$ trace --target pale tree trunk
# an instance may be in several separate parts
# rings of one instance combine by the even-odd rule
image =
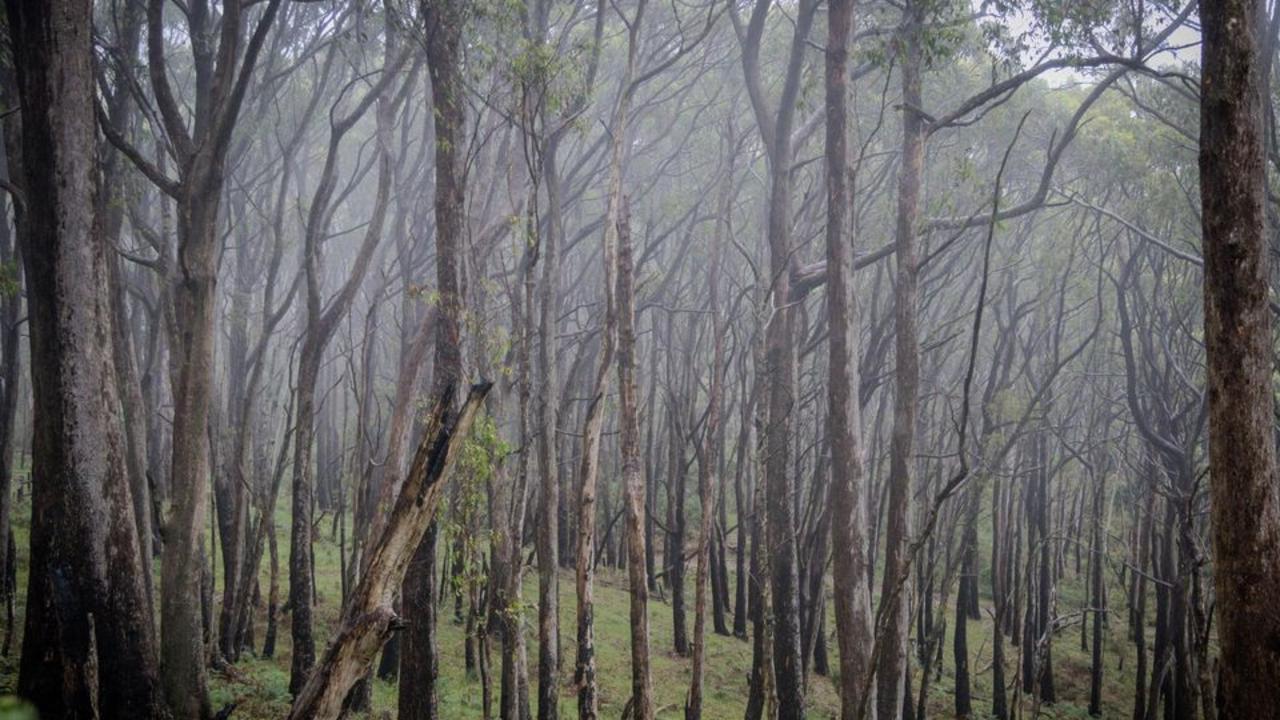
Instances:
[[[21,267],[21,199],[7,194],[0,201],[0,216],[7,218],[11,207],[14,219],[12,229],[6,220],[0,220],[0,261],[15,268],[17,272],[15,292],[0,302],[0,344],[0,380],[3,394],[0,398],[0,541],[6,545],[12,532],[13,512],[13,455],[17,439],[16,422],[21,378],[20,327],[19,323],[24,297]],[[0,653],[8,657],[16,624],[14,613],[16,586],[16,569],[7,552],[0,552],[0,602],[3,602],[6,619],[4,638]],[[19,182],[23,174],[21,159],[21,113],[14,113],[0,121],[0,130],[3,134],[3,147],[9,177]],[[17,81],[11,67],[0,70],[0,102],[7,107],[19,107]]]
[[[1257,0],[1206,2],[1200,10],[1203,27],[1200,160],[1204,265],[1205,339],[1208,359],[1209,445],[1212,532],[1221,665],[1217,706],[1221,720],[1266,717],[1280,707],[1280,615],[1273,606],[1280,595],[1280,487],[1277,483],[1274,424],[1272,321],[1269,300],[1268,243],[1264,217],[1263,87],[1260,80],[1259,29],[1263,4]]]
[[[577,619],[577,657],[575,672],[580,720],[594,720],[598,715],[598,693],[594,641],[594,593],[593,582],[595,499],[599,468],[599,452],[604,420],[604,408],[618,335],[616,297],[617,245],[623,200],[621,192],[629,110],[634,91],[633,80],[638,60],[638,37],[647,0],[640,0],[629,26],[627,60],[610,127],[611,135],[602,259],[606,301],[600,360],[584,425],[579,493],[576,565]],[[632,591],[633,609],[637,598]]]
[[[631,654],[632,667],[631,718],[635,720],[652,720],[655,712],[650,674],[647,576],[645,568],[645,540],[644,536],[646,483],[642,470],[640,450],[639,409],[637,405],[634,272],[629,207],[624,197],[618,219],[617,288],[618,334],[618,371],[623,485],[625,494],[627,561],[629,579]],[[710,517],[708,505],[704,505],[704,515]]]
[[[604,347],[584,425],[578,501],[578,519],[576,552],[577,634],[577,654],[574,678],[578,696],[578,715],[583,720],[593,720],[598,717],[598,704],[594,650],[594,609],[593,562],[596,488],[598,475],[599,446],[603,428],[604,405],[614,350],[614,322],[613,293],[609,291]],[[606,250],[606,263],[612,261],[612,248]],[[612,279],[613,271],[606,273]]]
[[[14,291],[0,299],[0,544],[0,549],[5,549],[12,531],[13,509],[13,479],[14,451],[17,443],[16,422],[21,378],[20,329],[19,323],[22,306],[21,273],[14,278],[15,284]],[[12,611],[16,589],[10,579],[16,580],[16,567],[10,564],[8,552],[0,552],[0,603],[5,606],[7,618],[3,653],[7,655],[15,623]],[[0,220],[0,262],[9,267],[20,267],[21,259],[19,254],[16,228],[11,229],[8,222]],[[0,217],[8,211],[7,203],[0,200]],[[10,170],[14,177],[15,162],[10,161]],[[140,534],[140,551],[143,539]]]
[[[165,543],[162,559],[161,648],[165,690],[176,714],[201,718],[210,715],[206,672],[201,599],[201,570],[204,564],[203,528],[207,519],[209,456],[208,421],[211,410],[216,292],[217,192],[213,198],[187,198],[178,202],[178,222],[182,273],[175,282],[173,292],[174,315],[170,333],[171,373],[174,400],[171,475],[172,501],[164,535]]]
[[[903,711],[909,624],[906,587],[898,587],[910,540],[909,513],[914,458],[913,451],[919,383],[919,347],[917,321],[917,285],[918,265],[916,235],[924,149],[924,127],[920,116],[923,10],[919,1],[910,0],[903,11],[906,15],[899,37],[902,92],[902,135],[897,204],[896,245],[897,275],[895,291],[895,379],[888,502],[886,522],[886,548],[880,612],[885,616],[883,646],[877,665],[877,704],[879,720],[898,720]]]
[[[559,563],[559,533],[560,495],[556,405],[559,385],[556,360],[558,300],[560,285],[560,263],[558,243],[563,233],[557,154],[560,142],[553,138],[548,147],[543,169],[548,199],[548,230],[543,247],[544,263],[539,296],[538,353],[539,388],[536,397],[537,424],[539,428],[538,447],[538,468],[541,492],[537,535],[539,619],[538,720],[558,720],[559,668],[559,605],[557,571]]]
[[[835,614],[840,663],[840,712],[842,720],[856,720],[862,707],[874,707],[874,702],[865,702],[861,695],[872,670],[870,653],[873,641],[867,552],[866,509],[862,500],[866,495],[861,410],[859,399],[859,314],[853,278],[853,238],[846,236],[845,225],[849,197],[846,184],[847,146],[847,45],[853,10],[853,0],[832,0],[829,9],[825,76],[826,82],[827,284],[827,304],[829,316],[828,417],[831,457],[831,539]]]
[[[767,406],[762,396],[756,400],[752,421],[756,435],[752,453],[752,466],[757,480],[752,501],[750,566],[749,573],[751,595],[749,609],[752,626],[752,663],[745,720],[774,720],[777,700],[773,662],[773,634],[770,620],[771,600],[769,581],[771,558],[768,547],[766,501],[769,478],[765,471],[764,460],[767,449],[765,437],[768,420]],[[767,317],[768,297],[762,288],[757,290],[757,330],[752,341],[753,363],[757,369],[756,393],[762,395],[764,389],[765,343],[762,329]]]
[[[31,558],[25,631],[17,690],[46,717],[85,718],[168,717],[159,679],[127,463],[127,447],[112,347],[113,335],[107,247],[96,211],[96,148],[91,1],[56,0],[37,3],[10,1],[6,6],[22,109],[22,187],[25,206],[17,208],[28,295],[32,366],[33,418]]]
[[[716,513],[716,490],[722,416],[722,399],[724,379],[724,337],[726,333],[720,298],[720,280],[723,269],[725,234],[729,221],[736,164],[736,148],[731,132],[725,139],[725,153],[727,164],[721,184],[712,239],[711,264],[708,278],[709,308],[712,318],[713,353],[703,449],[699,459],[699,484],[701,515],[699,533],[695,593],[695,610],[692,665],[690,687],[685,707],[685,720],[700,720],[703,708],[707,593],[710,569],[710,548]],[[634,560],[628,561],[634,567]]]

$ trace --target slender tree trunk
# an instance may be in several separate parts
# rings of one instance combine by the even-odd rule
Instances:
[[[917,322],[918,264],[916,238],[923,167],[924,141],[921,83],[923,16],[923,2],[908,0],[899,39],[903,107],[901,157],[898,180],[896,243],[897,276],[895,290],[895,386],[891,443],[891,455],[886,524],[886,552],[879,612],[885,617],[883,647],[877,666],[877,702],[879,720],[897,720],[903,713],[904,675],[910,672],[906,659],[909,624],[905,587],[898,587],[909,541],[909,512],[919,379],[919,346]]]
[[[670,592],[673,648],[677,655],[688,656],[690,652],[686,616],[684,544],[685,540],[685,509],[687,470],[683,449],[683,440],[678,429],[679,421],[672,415],[677,411],[675,406],[683,406],[684,402],[674,403],[668,417],[668,454],[669,460],[667,490],[667,527],[663,555],[663,563]],[[668,352],[668,372],[671,380],[687,387],[687,375],[673,367],[676,353]],[[667,326],[667,346],[672,349],[675,345],[674,318],[669,316]],[[686,396],[686,392],[679,391],[680,396]]]
[[[744,370],[741,387],[742,397],[734,485],[735,503],[738,519],[737,530],[735,534],[737,543],[734,603],[733,635],[746,641],[749,610],[748,603],[749,570],[748,561],[750,553],[751,536],[749,530],[755,525],[752,519],[755,510],[750,501],[751,494],[746,475],[749,466],[748,459],[754,455],[749,446],[754,393],[749,392],[750,385]]]
[[[1092,592],[1091,608],[1092,616],[1092,636],[1089,714],[1095,716],[1101,716],[1103,672],[1103,627],[1106,616],[1103,567],[1106,558],[1103,523],[1103,511],[1106,489],[1106,481],[1105,470],[1100,466],[1092,504],[1093,515],[1090,564]]]
[[[713,349],[703,450],[699,458],[700,523],[695,591],[695,611],[691,681],[685,708],[685,720],[698,720],[702,717],[706,632],[706,608],[716,510],[716,490],[721,439],[725,320],[722,315],[720,299],[720,280],[722,271],[724,235],[730,211],[736,164],[734,155],[735,149],[731,133],[725,141],[728,165],[721,183],[711,250],[712,257],[709,278],[709,308],[712,318]],[[714,592],[716,583],[710,583]]]
[[[1008,720],[1009,715],[1006,694],[1004,614],[1010,610],[1002,569],[1007,562],[1007,551],[1001,539],[1005,536],[1005,524],[1002,517],[1002,477],[997,473],[994,481],[992,497],[992,556],[991,563],[992,595],[994,610],[991,635],[993,649],[992,660],[992,715],[998,720]]]
[[[1039,438],[1040,450],[1037,470],[1038,484],[1035,517],[1039,553],[1036,610],[1036,669],[1039,697],[1042,702],[1052,705],[1056,700],[1052,658],[1052,647],[1053,635],[1051,625],[1055,582],[1053,575],[1053,546],[1049,523],[1049,488],[1050,472],[1048,466],[1051,458],[1048,447],[1048,436],[1050,431],[1047,427],[1041,430]]]
[[[463,377],[461,350],[462,307],[458,272],[461,245],[466,234],[464,153],[466,143],[464,118],[465,108],[461,53],[465,5],[457,0],[423,0],[422,13],[428,68],[430,73],[435,133],[435,159],[436,281],[440,300],[435,342],[434,387],[438,396],[447,388],[459,386]],[[405,576],[403,592],[404,613],[409,622],[401,647],[399,713],[401,720],[434,720],[438,715],[439,691],[437,687],[439,655],[436,636],[435,571],[437,523],[433,521],[415,554]]]
[[[541,482],[536,536],[538,563],[538,631],[539,649],[538,672],[538,720],[557,720],[559,687],[559,606],[557,570],[559,563],[559,514],[561,510],[556,405],[559,392],[556,356],[560,283],[559,239],[563,231],[557,155],[559,147],[558,137],[549,142],[544,160],[544,183],[547,187],[549,222],[542,249],[543,261],[541,284],[539,291],[538,358],[539,383],[536,396],[538,419],[538,469]]]
[[[17,443],[16,422],[21,378],[20,333],[19,317],[22,306],[20,259],[16,228],[11,229],[7,221],[0,220],[0,265],[15,269],[13,292],[6,293],[0,300],[0,541],[6,552],[0,552],[0,601],[11,609],[16,588],[10,581],[10,577],[16,579],[16,569],[7,550],[12,532],[14,448]],[[10,613],[6,627],[5,651],[12,635],[14,620]],[[7,216],[7,202],[0,201],[0,217]],[[15,171],[17,165],[10,155],[10,172]],[[140,549],[147,546],[139,533]]]
[[[626,511],[626,530],[630,607],[632,684],[630,717],[636,720],[653,720],[655,710],[650,672],[648,619],[647,615],[648,589],[644,563],[645,479],[642,472],[636,378],[635,300],[629,208],[624,197],[619,213],[617,267],[618,359],[622,464]]]
[[[375,102],[397,74],[405,56],[393,60],[394,43],[388,38],[386,64],[378,81],[348,115],[332,121],[325,163],[310,206],[304,233],[303,262],[306,280],[306,319],[296,378],[297,411],[294,429],[294,448],[289,586],[290,590],[292,650],[290,690],[294,695],[301,691],[316,657],[312,623],[312,606],[315,596],[312,537],[316,466],[324,477],[331,474],[322,452],[319,464],[311,460],[317,434],[326,437],[325,423],[316,416],[316,394],[324,352],[342,320],[346,317],[381,237],[389,200],[392,173],[390,152],[385,138],[389,131],[389,105],[378,102],[377,132],[381,135],[377,163],[377,186],[372,214],[346,279],[334,297],[325,302],[321,295],[320,244],[327,233],[336,179],[336,164],[343,137]]]
[[[875,707],[874,699],[861,697],[872,669],[870,653],[873,639],[868,567],[865,495],[866,474],[859,395],[859,311],[853,278],[854,239],[845,234],[849,197],[846,183],[847,147],[847,85],[848,42],[854,6],[853,0],[831,0],[828,15],[828,35],[825,68],[826,94],[826,170],[827,192],[826,252],[828,273],[829,352],[828,373],[828,420],[831,451],[830,481],[832,565],[835,612],[840,663],[840,717],[844,720],[859,720],[862,707]]]
[[[1151,547],[1153,526],[1154,494],[1148,481],[1146,485],[1145,497],[1140,518],[1136,521],[1138,535],[1138,559],[1135,571],[1136,587],[1133,616],[1133,629],[1136,659],[1135,668],[1135,688],[1132,720],[1144,720],[1147,716],[1147,689],[1148,673],[1146,632],[1147,576],[1150,567]],[[1153,473],[1149,460],[1144,466],[1148,469],[1148,478]]]
[[[976,510],[981,500],[973,490],[978,485],[972,485],[963,496],[966,506],[965,527],[962,531],[962,546],[959,551],[963,557],[961,561],[962,573],[959,581],[954,618],[955,626],[953,630],[953,657],[955,666],[954,703],[957,718],[967,718],[973,713],[970,682],[967,628],[970,604],[977,601],[969,595],[974,591],[967,579],[976,569]],[[976,508],[968,512],[967,507]]]

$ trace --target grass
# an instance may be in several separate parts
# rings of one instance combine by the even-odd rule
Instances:
[[[288,681],[290,657],[289,617],[279,617],[276,656],[269,660],[247,655],[232,670],[211,673],[211,692],[215,708],[231,702],[238,703],[233,717],[246,720],[283,718],[289,708]],[[603,567],[596,576],[596,638],[601,715],[619,718],[629,692],[629,606],[625,573]],[[706,720],[724,720],[742,718],[752,651],[748,642],[711,634],[708,638],[704,709]],[[651,597],[649,608],[653,683],[659,719],[682,718],[692,662],[673,653],[670,606]],[[481,718],[481,682],[465,673],[463,627],[454,621],[451,606],[441,610],[439,627],[441,718]],[[1129,716],[1133,694],[1134,647],[1127,641],[1122,588],[1108,587],[1113,616],[1106,630],[1103,718]],[[1081,648],[1079,627],[1075,624],[1056,636],[1053,647],[1058,703],[1041,709],[1041,718],[1085,718],[1089,691],[1090,654]],[[323,646],[337,622],[340,609],[339,550],[326,531],[315,545],[318,604],[315,614],[318,646]],[[30,507],[28,497],[17,503],[14,522],[19,564],[14,653],[0,659],[0,694],[14,691],[26,586]],[[572,681],[575,629],[573,575],[560,575],[560,620],[562,663],[560,702],[561,718],[577,717]],[[975,717],[988,717],[991,695],[991,621],[968,623]],[[931,717],[952,717],[953,695],[951,636],[944,638],[943,666],[931,684],[928,703]],[[838,699],[834,678],[809,676],[806,705],[810,718],[829,718],[837,715]],[[532,683],[536,683],[536,575],[526,573],[524,618]],[[1071,561],[1058,587],[1058,611],[1062,616],[1085,606],[1083,579],[1074,575]],[[375,680],[371,719],[396,717],[396,686]],[[287,587],[288,514],[282,509],[277,520],[283,588]],[[1017,678],[1018,649],[1006,644],[1007,676],[1012,683]],[[0,698],[0,720],[28,717],[9,705],[10,699]],[[492,662],[496,712],[499,649],[495,641]],[[265,632],[265,609],[258,608],[256,637],[260,645]],[[833,669],[837,666],[835,637],[827,638]],[[269,572],[264,558],[261,582],[265,592]],[[834,631],[834,617],[828,617],[827,629]],[[920,668],[916,668],[914,681],[918,692]],[[990,598],[982,597],[985,618]],[[955,613],[946,610],[949,629]],[[984,593],[989,586],[985,577],[980,580]]]

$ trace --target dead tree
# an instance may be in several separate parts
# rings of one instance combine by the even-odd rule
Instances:
[[[348,693],[369,670],[376,655],[391,633],[404,628],[409,621],[394,613],[392,603],[414,554],[426,533],[475,419],[491,386],[486,383],[473,386],[455,417],[450,409],[453,405],[452,390],[448,388],[438,399],[428,421],[426,430],[382,536],[370,552],[372,559],[344,611],[339,629],[293,704],[289,716],[291,720],[328,720],[339,716]]]

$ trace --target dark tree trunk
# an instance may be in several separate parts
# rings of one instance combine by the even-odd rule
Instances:
[[[1132,720],[1145,720],[1146,714],[1148,672],[1146,632],[1147,578],[1150,567],[1154,496],[1148,483],[1140,517],[1135,519],[1136,531],[1138,535],[1138,552],[1137,565],[1134,572],[1136,586],[1132,622],[1136,657],[1135,670],[1135,688]],[[1148,476],[1151,476],[1151,464],[1147,462]]]
[[[96,146],[91,4],[88,0],[8,1],[6,6],[22,116],[21,186],[26,203],[18,213],[27,288],[32,360],[33,414],[31,554],[26,619],[17,690],[47,718],[168,717],[162,697],[127,462],[127,448],[114,360],[108,253],[96,207]]]
[[[1002,568],[1007,562],[1007,550],[1001,541],[1006,534],[1001,510],[1003,505],[1002,496],[1003,482],[998,473],[993,484],[992,501],[992,524],[991,581],[994,612],[991,631],[992,649],[992,715],[999,720],[1008,720],[1008,709],[1006,692],[1004,615],[1009,610]]]
[[[972,713],[972,704],[968,658],[969,654],[967,632],[968,613],[970,586],[962,575],[958,587],[955,612],[955,626],[953,632],[953,655],[955,666],[955,699],[954,703],[956,718],[968,718]],[[962,550],[966,555],[964,562],[966,567],[968,566],[970,550],[966,541],[966,547]],[[976,504],[978,498],[970,498]]]
[[[750,466],[747,461],[752,454],[750,443],[751,414],[754,403],[754,393],[749,392],[750,386],[744,371],[741,386],[742,401],[740,417],[740,426],[735,463],[734,491],[738,522],[735,537],[737,542],[734,598],[733,631],[734,636],[743,640],[747,639],[748,607],[748,588],[749,582],[748,563],[751,541],[750,529],[754,526],[753,509],[750,500],[751,495],[746,474]]]
[[[1093,517],[1090,562],[1092,593],[1091,607],[1092,617],[1092,641],[1089,712],[1092,716],[1101,716],[1103,672],[1103,628],[1106,615],[1106,604],[1103,568],[1105,560],[1105,552],[1103,518],[1106,483],[1105,469],[1098,474],[1092,505],[1092,513]]]
[[[1038,438],[1038,451],[1036,501],[1034,508],[1034,518],[1039,559],[1038,568],[1035,631],[1033,637],[1036,658],[1035,669],[1040,701],[1049,704],[1055,702],[1056,697],[1053,674],[1051,614],[1054,591],[1053,568],[1053,544],[1049,529],[1049,471],[1048,428],[1044,428]]]
[[[466,230],[464,208],[466,191],[463,158],[466,143],[464,87],[461,65],[461,49],[465,4],[454,0],[423,0],[422,13],[428,66],[431,78],[435,140],[436,289],[440,297],[435,343],[434,386],[438,396],[448,387],[459,387],[463,374],[461,351],[461,292],[459,274],[460,253]],[[403,594],[404,614],[410,626],[402,636],[400,671],[399,715],[402,720],[434,720],[438,715],[438,655],[434,598],[436,587],[435,567],[437,523],[433,521],[405,576]]]
[[[683,555],[685,536],[685,505],[687,473],[683,455],[683,442],[677,429],[679,421],[668,417],[668,448],[669,456],[667,492],[667,527],[663,555],[663,562],[671,595],[672,628],[674,652],[682,656],[688,656],[690,651],[686,615],[684,584],[685,566]],[[667,347],[673,347],[673,321],[669,319],[667,329]],[[668,354],[669,361],[674,356],[673,352]],[[673,404],[672,412],[678,411]]]
[[[1200,177],[1204,262],[1205,341],[1208,361],[1209,453],[1212,527],[1220,652],[1218,711],[1221,719],[1265,717],[1280,706],[1280,614],[1274,611],[1280,593],[1280,485],[1276,481],[1276,447],[1274,429],[1272,314],[1269,305],[1268,237],[1264,216],[1265,197],[1262,64],[1270,59],[1259,55],[1259,33],[1264,3],[1254,0],[1207,2],[1201,10],[1204,40],[1201,103]]]

